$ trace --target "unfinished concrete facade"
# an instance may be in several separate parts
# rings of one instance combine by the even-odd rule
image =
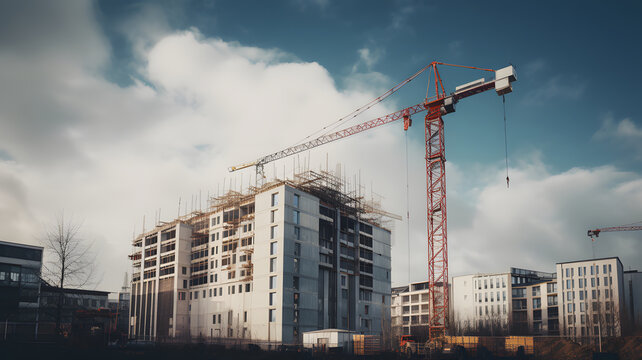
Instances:
[[[295,176],[294,180],[274,181],[259,188],[251,188],[247,194],[229,192],[224,196],[211,199],[208,211],[195,213],[158,226],[154,230],[140,235],[134,240],[132,288],[129,337],[154,340],[173,339],[202,339],[243,341],[270,344],[301,344],[303,332],[327,328],[339,328],[367,334],[388,335],[390,325],[390,247],[391,233],[380,224],[382,212],[353,193],[347,193],[340,179],[326,172],[306,172]]]

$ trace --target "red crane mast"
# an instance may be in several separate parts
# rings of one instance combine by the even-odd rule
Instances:
[[[428,90],[434,86],[434,95],[426,98],[424,102],[375,119],[334,132],[323,135],[313,140],[302,143],[265,156],[252,162],[228,168],[230,172],[253,166],[256,166],[257,182],[264,180],[263,166],[267,163],[392,122],[404,118],[404,130],[408,130],[412,123],[411,116],[423,111],[427,111],[425,118],[425,151],[427,190],[428,263],[429,296],[431,305],[429,332],[430,339],[444,334],[447,324],[449,300],[447,230],[444,127],[442,116],[455,111],[455,104],[462,99],[494,88],[499,96],[512,92],[511,82],[516,81],[514,68],[510,66],[496,71],[474,67],[433,62],[375,99],[341,119],[356,116],[384,99],[425,71],[429,72]],[[457,87],[453,93],[447,95],[436,65],[443,65],[494,72],[494,79],[487,81],[483,78]]]

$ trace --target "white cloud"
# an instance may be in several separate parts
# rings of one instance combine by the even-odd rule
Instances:
[[[276,49],[263,49],[206,37],[193,30],[154,35],[150,41],[141,41],[139,81],[123,89],[104,79],[92,64],[105,62],[111,51],[92,21],[90,10],[84,10],[80,27],[73,30],[89,38],[56,52],[56,43],[65,43],[65,37],[54,36],[47,51],[53,61],[43,61],[40,41],[25,39],[34,51],[18,54],[0,47],[0,151],[4,154],[0,162],[0,220],[4,240],[34,243],[44,224],[63,209],[83,222],[83,236],[95,241],[99,268],[105,274],[101,289],[116,290],[121,286],[123,272],[130,269],[126,256],[133,233],[141,231],[143,215],[148,229],[160,207],[162,220],[172,219],[179,211],[177,197],[181,196],[181,212],[198,206],[199,200],[233,185],[236,189],[253,181],[251,170],[230,176],[226,167],[253,159],[292,144],[377,96],[380,90],[372,83],[384,85],[386,78],[373,72],[350,74],[347,90],[339,90],[329,72],[318,63],[303,62]],[[626,223],[625,214],[640,214],[640,182],[613,168],[575,169],[559,174],[549,174],[541,162],[528,160],[511,171],[511,189],[506,192],[499,165],[495,172],[476,172],[448,163],[448,172],[451,273],[491,270],[487,264],[506,264],[507,253],[519,261],[515,265],[545,269],[562,254],[581,254],[585,229],[593,225]],[[404,136],[399,122],[266,166],[268,176],[291,174],[293,165],[307,162],[313,169],[326,162],[327,152],[330,166],[338,161],[346,166],[347,181],[354,187],[359,173],[364,185],[372,184],[375,192],[383,195],[386,210],[400,214],[406,213]],[[425,167],[423,143],[410,141],[410,200],[413,280],[422,280],[426,264],[425,190]],[[393,281],[406,281],[406,223],[395,223],[393,239]],[[365,114],[369,119],[398,109],[394,102]],[[56,21],[75,21],[62,16],[69,12],[60,10]],[[590,214],[589,209],[598,209],[604,213]],[[630,244],[626,237],[620,243]]]
[[[527,157],[514,160],[515,164],[510,170],[511,188],[506,188],[504,164],[480,164],[463,168],[451,162],[447,162],[449,271],[451,276],[481,272],[508,271],[510,266],[552,272],[556,262],[591,258],[592,244],[586,233],[589,228],[631,223],[641,220],[642,208],[642,182],[638,174],[621,171],[611,166],[592,168],[574,168],[558,173],[551,173],[537,152]],[[410,160],[411,171],[410,192],[411,252],[408,256],[406,222],[395,225],[393,253],[393,282],[399,285],[407,281],[421,281],[427,278],[427,257],[425,168],[421,167],[421,146],[412,146]],[[619,256],[626,267],[642,268],[639,249],[639,233],[610,233],[599,239],[595,246],[596,255],[600,257]],[[387,202],[388,210],[400,214],[406,214],[405,195],[405,176],[398,176],[397,181],[397,201]],[[396,194],[392,188],[386,193]],[[408,275],[408,263],[410,263],[410,279]]]
[[[616,122],[612,115],[608,114],[603,118],[602,127],[593,135],[593,139],[609,143],[632,152],[631,154],[638,160],[642,159],[642,126],[638,126],[631,118],[625,118]]]
[[[194,30],[162,35],[149,41],[150,46],[140,46],[141,72],[134,77],[144,80],[124,88],[111,84],[89,65],[96,62],[95,52],[109,54],[106,43],[87,41],[84,46],[51,54],[56,61],[46,61],[37,56],[0,50],[3,66],[0,72],[0,93],[12,95],[3,98],[0,110],[0,137],[3,156],[0,178],[1,219],[5,240],[34,243],[46,224],[62,209],[75,215],[83,224],[83,236],[94,240],[99,254],[99,267],[105,274],[102,288],[116,290],[121,284],[123,272],[130,270],[126,257],[133,231],[140,232],[142,219],[146,213],[147,230],[160,207],[163,219],[172,219],[178,212],[178,196],[182,197],[181,211],[198,207],[199,199],[235,184],[237,188],[250,182],[250,171],[231,177],[226,171],[227,167],[291,145],[322,125],[328,124],[377,95],[363,87],[359,78],[347,80],[354,85],[344,92],[338,90],[327,70],[317,63],[300,62],[278,50],[249,47],[216,39],[207,39]],[[399,140],[384,129],[362,136],[359,142],[340,142],[312,155],[311,164],[325,163],[325,150],[332,162],[340,159],[347,164],[372,164],[376,162],[362,153],[393,160],[382,148]],[[90,21],[88,27],[75,30],[93,39],[102,38]],[[282,174],[283,166],[292,167],[289,159],[266,169],[269,175]],[[393,111],[382,106],[372,116]],[[34,52],[41,52],[41,46],[34,44]],[[65,42],[56,36],[51,42]]]
[[[642,185],[637,174],[622,172],[610,166],[589,169],[575,168],[556,174],[551,174],[541,161],[536,161],[524,162],[511,170],[511,186],[508,190],[502,180],[502,171],[497,167],[495,181],[485,183],[469,201],[474,204],[474,212],[470,222],[450,229],[451,269],[452,274],[488,271],[506,271],[508,266],[525,267],[545,271],[552,271],[555,262],[592,257],[591,242],[585,232],[590,228],[634,222],[642,211]],[[599,244],[595,254],[599,256],[620,256],[624,264],[636,267],[641,265],[639,254],[624,251],[637,240],[628,235],[614,234],[608,238],[602,238],[609,244]]]

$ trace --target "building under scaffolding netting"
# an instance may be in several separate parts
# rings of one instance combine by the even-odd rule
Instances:
[[[259,187],[250,187],[246,193],[229,191],[224,195],[210,198],[207,211],[193,212],[141,234],[133,241],[134,249],[131,256],[134,272],[132,283],[130,336],[141,339],[172,340],[203,338],[215,342],[256,343],[268,346],[279,344],[301,344],[303,332],[329,328],[343,329],[388,338],[390,327],[390,255],[391,231],[384,226],[389,219],[399,219],[396,215],[383,211],[376,200],[362,195],[359,186],[350,189],[340,177],[326,171],[305,171],[285,180],[275,180]]]

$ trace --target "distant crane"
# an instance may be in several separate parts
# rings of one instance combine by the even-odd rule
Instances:
[[[642,230],[642,222],[632,224],[619,226],[599,228],[592,230],[588,230],[587,234],[592,240],[594,236],[595,237],[599,237],[600,232],[604,232],[627,231],[633,231]]]
[[[254,166],[256,171],[256,181],[261,184],[265,179],[264,164],[292,155],[386,124],[403,119],[404,130],[408,130],[412,123],[411,116],[420,112],[427,111],[425,118],[425,154],[427,181],[428,264],[429,299],[431,304],[429,335],[431,339],[445,334],[449,305],[448,267],[446,218],[446,194],[444,124],[442,116],[454,112],[456,103],[464,98],[493,89],[500,97],[513,91],[511,83],[517,80],[513,66],[495,70],[436,62],[432,62],[382,95],[340,119],[335,124],[347,119],[355,117],[391,95],[425,71],[428,71],[428,90],[423,103],[417,104],[379,118],[371,120],[334,132],[328,132],[314,140],[306,141],[260,158],[254,161],[230,167],[230,172]],[[494,78],[488,81],[483,78],[456,87],[454,92],[447,94],[437,67],[439,65],[487,71],[494,74]]]

